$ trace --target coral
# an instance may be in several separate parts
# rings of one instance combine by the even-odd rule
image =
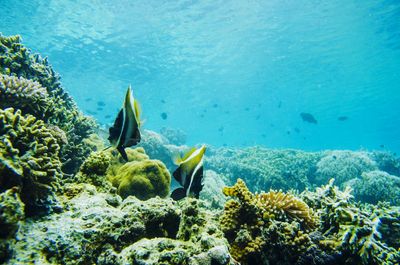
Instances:
[[[371,159],[372,159],[376,162],[379,169],[379,170],[384,171],[391,175],[394,175],[400,177],[400,158],[396,157],[395,154],[388,152],[379,151],[375,151],[370,154]]]
[[[106,173],[111,160],[111,156],[110,152],[102,151],[97,151],[99,152],[95,152],[91,153],[89,157],[85,160],[80,169],[80,171],[84,174],[89,175],[94,174],[101,175],[105,175]]]
[[[181,145],[185,145],[187,136],[185,132],[179,129],[175,129],[164,127],[163,126],[160,130],[160,134],[167,138],[168,142],[171,144],[180,146]]]
[[[352,187],[354,196],[357,200],[364,202],[375,204],[381,201],[385,201],[389,202],[394,205],[400,205],[400,177],[394,176],[382,171],[376,170],[375,171],[367,172],[362,173],[361,179],[354,179],[349,181],[344,184],[348,186]]]
[[[116,175],[110,179],[112,183],[118,190],[118,194],[125,198],[130,195],[133,195],[140,199],[145,200],[156,196],[165,197],[169,195],[169,188],[171,180],[170,173],[162,162],[158,160],[144,160],[139,162],[135,161],[129,162],[121,167]]]
[[[377,168],[376,162],[372,160],[366,152],[337,151],[328,151],[325,155],[317,164],[316,181],[319,185],[326,183],[329,179],[334,178],[337,184],[341,186],[345,182],[351,179],[356,178],[360,178],[362,173],[374,170],[378,169]]]
[[[209,219],[209,213],[203,213],[203,208],[198,208],[197,214],[206,218],[197,231],[207,231],[210,238],[206,240],[197,233],[193,233],[193,238],[187,241],[175,238],[184,220],[192,219],[192,210],[197,204],[189,203],[189,206],[180,206],[171,199],[152,198],[146,201],[141,201],[132,196],[122,201],[119,196],[97,192],[94,186],[87,184],[70,184],[64,192],[70,194],[65,198],[66,210],[58,214],[49,215],[38,222],[32,221],[22,223],[17,233],[18,240],[12,243],[11,247],[15,250],[8,259],[8,264],[31,264],[35,263],[48,264],[172,264],[230,264],[231,260],[226,243],[222,236],[222,232],[218,228],[215,218]]]
[[[0,231],[0,238],[7,238],[13,236],[18,229],[19,225],[19,221],[24,218],[24,205],[20,199],[18,192],[18,188],[13,188],[8,190],[7,190],[0,194],[0,227],[2,228]]]
[[[214,209],[223,209],[226,199],[224,195],[221,192],[224,186],[226,186],[225,182],[227,177],[221,175],[211,170],[206,170],[204,173],[203,184],[203,188],[200,193],[200,197],[205,203],[206,207]]]
[[[206,168],[230,177],[230,182],[234,183],[237,178],[243,178],[254,191],[259,191],[272,188],[285,190],[294,189],[302,190],[306,187],[310,187],[314,177],[315,170],[315,166],[322,154],[318,153],[313,153],[294,150],[276,150],[259,147],[251,147],[243,149],[223,148],[210,148],[205,161]]]
[[[254,264],[264,262],[276,262],[277,255],[285,258],[288,262],[296,261],[299,257],[312,243],[308,235],[308,231],[316,226],[316,218],[310,208],[301,200],[290,194],[285,194],[281,192],[271,191],[267,193],[254,194],[249,191],[243,180],[239,179],[233,187],[225,187],[222,192],[227,196],[235,197],[238,200],[230,200],[226,203],[224,211],[220,221],[222,229],[231,245],[231,252],[234,257],[243,264]]]
[[[20,110],[16,110],[9,108],[4,110],[0,110],[0,146],[2,151],[0,154],[0,190],[4,190],[16,186],[21,187],[21,199],[26,205],[27,212],[34,212],[36,208],[47,208],[49,203],[52,199],[57,186],[58,180],[61,176],[61,163],[59,157],[60,147],[52,133],[45,125],[43,121],[37,120],[34,116],[28,115],[22,115]]]
[[[42,87],[39,83],[34,81],[28,80],[22,77],[9,76],[0,74],[0,108],[4,109],[10,107],[21,109],[24,114],[31,114],[37,117],[42,118],[46,116],[46,112],[52,110],[51,106],[51,102],[48,94],[46,89]]]
[[[31,54],[29,50],[21,43],[21,38],[18,36],[5,37],[0,34],[0,74],[11,76],[5,78],[11,80],[12,77],[15,82],[7,82],[2,84],[11,85],[21,83],[21,87],[28,86],[24,91],[28,91],[29,84],[37,88],[39,84],[46,89],[48,96],[46,100],[51,106],[51,111],[49,110],[44,113],[39,113],[31,107],[32,114],[49,124],[56,125],[67,134],[68,144],[63,146],[61,150],[61,160],[63,163],[62,171],[69,174],[78,172],[80,165],[92,150],[81,143],[88,137],[96,127],[96,123],[92,118],[86,117],[80,112],[72,98],[65,92],[61,86],[59,77],[49,64],[47,58],[42,58],[36,54]],[[20,95],[17,101],[13,101],[11,107],[18,108],[23,107],[24,103],[21,106],[22,98]],[[39,97],[32,95],[31,99],[35,100]],[[7,90],[14,89],[7,86]],[[17,83],[15,77],[19,78]],[[44,92],[41,88],[40,92]],[[25,106],[23,110],[27,110]],[[46,106],[46,104],[41,105]]]
[[[399,245],[390,245],[393,240],[388,240],[382,236],[381,230],[387,231],[388,227],[395,227],[400,221],[399,217],[392,214],[385,214],[392,212],[389,208],[385,209],[381,207],[377,210],[373,207],[367,208],[354,205],[351,201],[352,196],[348,187],[344,192],[340,191],[338,187],[333,185],[333,180],[331,180],[328,185],[318,188],[315,193],[307,191],[302,194],[305,201],[314,208],[317,209],[321,222],[320,230],[326,238],[320,241],[322,247],[329,248],[333,251],[341,251],[342,255],[346,256],[346,263],[355,264],[396,264],[400,257],[400,251],[395,249]]]

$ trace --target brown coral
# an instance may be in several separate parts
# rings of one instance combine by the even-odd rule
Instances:
[[[0,190],[4,190],[14,186],[21,186],[21,199],[26,205],[27,212],[33,211],[37,208],[41,208],[46,207],[48,200],[53,194],[57,186],[58,179],[61,175],[61,163],[59,159],[60,146],[50,130],[45,125],[43,121],[37,119],[31,115],[22,115],[20,110],[15,111],[12,107],[4,110],[0,110],[0,151],[0,186]]]

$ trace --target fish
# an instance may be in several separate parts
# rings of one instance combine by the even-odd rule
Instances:
[[[112,145],[117,149],[125,161],[129,161],[127,155],[125,151],[125,148],[136,145],[140,142],[141,138],[140,127],[141,127],[140,114],[140,109],[138,101],[133,97],[132,92],[131,86],[129,86],[127,90],[123,105],[117,116],[113,125],[109,129],[109,135],[108,139]]]
[[[337,119],[340,121],[344,121],[348,120],[348,117],[346,116],[339,116]]]
[[[105,102],[101,101],[98,101],[97,104],[98,106],[103,107],[106,105]]]
[[[218,106],[217,102],[216,104],[215,102],[213,105],[214,108],[217,108]]]
[[[185,197],[192,196],[199,199],[200,190],[201,191],[203,187],[202,179],[203,181],[203,160],[204,154],[206,150],[206,146],[202,145],[199,149],[193,148],[189,151],[182,157],[178,156],[174,159],[174,163],[179,167],[173,172],[173,176],[178,182],[182,187],[175,189],[172,193],[170,197],[177,201],[182,199]]]
[[[300,115],[303,121],[306,122],[316,124],[318,123],[314,116],[312,114],[308,113],[306,113],[302,112],[301,114],[300,112]]]
[[[168,116],[166,112],[162,112],[160,115],[163,120],[165,120],[169,117]]]

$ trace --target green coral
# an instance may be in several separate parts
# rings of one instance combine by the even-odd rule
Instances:
[[[62,171],[69,174],[77,172],[81,164],[93,149],[83,144],[84,140],[89,137],[96,125],[95,121],[91,118],[84,116],[78,109],[72,98],[65,92],[61,86],[59,77],[48,63],[47,58],[41,58],[38,54],[33,54],[22,44],[20,36],[12,36],[8,37],[0,35],[0,74],[17,77],[21,80],[30,80],[31,84],[39,84],[46,89],[48,96],[48,101],[51,105],[51,110],[44,113],[35,113],[32,110],[32,114],[49,124],[56,125],[66,133],[68,142],[61,150],[61,159],[63,163]],[[13,102],[9,107],[21,108],[21,100]],[[6,87],[5,90],[11,90],[13,87]],[[11,83],[4,83],[13,86],[15,86]],[[13,77],[6,77],[9,79]]]
[[[169,188],[171,180],[170,173],[162,162],[158,160],[145,160],[141,161],[133,161],[127,163],[120,168],[116,175],[110,178],[112,184],[118,189],[118,194],[125,198],[130,195],[133,195],[140,199],[145,200],[156,196],[165,197],[169,195]]]
[[[389,202],[394,205],[400,205],[400,178],[379,170],[374,171],[362,173],[361,179],[354,179],[349,181],[344,184],[352,187],[354,196],[358,200],[364,202],[375,204],[381,201]]]
[[[231,252],[234,257],[243,264],[256,264],[264,262],[276,262],[276,256],[280,256],[288,263],[294,262],[299,259],[301,254],[311,246],[312,242],[308,234],[309,231],[316,226],[317,221],[311,209],[300,199],[291,194],[274,191],[267,193],[254,194],[249,191],[245,183],[239,178],[237,182],[233,187],[225,187],[223,191],[225,195],[236,198],[236,200],[230,200],[226,203],[224,211],[220,221],[222,229],[231,246]]]
[[[0,148],[2,151],[0,154],[0,190],[4,190],[16,186],[21,187],[21,199],[26,205],[26,210],[30,212],[35,210],[35,208],[46,208],[49,201],[53,196],[55,191],[58,186],[58,180],[61,176],[61,163],[59,158],[60,146],[53,134],[46,126],[43,121],[37,119],[31,115],[22,115],[20,110],[16,110],[9,108],[4,110],[0,110]]]

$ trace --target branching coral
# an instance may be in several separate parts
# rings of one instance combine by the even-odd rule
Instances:
[[[316,218],[310,208],[301,200],[292,195],[274,191],[268,193],[254,194],[250,192],[242,180],[238,179],[237,183],[232,187],[225,187],[222,192],[227,196],[235,197],[238,200],[230,200],[226,203],[224,211],[220,221],[222,229],[231,245],[231,253],[237,260],[245,264],[253,264],[264,259],[273,262],[277,252],[281,253],[292,253],[284,258],[292,261],[297,259],[302,250],[306,249],[312,244],[307,234],[308,230],[316,226]]]
[[[20,110],[16,111],[11,108],[0,110],[0,148],[2,151],[0,153],[0,190],[4,190],[14,186],[21,186],[21,199],[26,205],[26,210],[29,212],[38,207],[40,208],[47,207],[48,199],[52,196],[54,191],[57,186],[58,179],[61,175],[61,163],[59,159],[60,146],[50,130],[45,126],[44,122],[30,115],[22,115]]]
[[[21,109],[24,114],[31,114],[37,117],[45,117],[47,112],[51,106],[51,103],[46,89],[42,87],[39,83],[34,81],[28,80],[22,77],[9,76],[0,74],[0,108],[4,109],[10,107]]]
[[[315,193],[305,192],[302,195],[306,202],[316,208],[321,220],[321,225],[320,230],[324,233],[325,239],[320,242],[321,245],[339,251],[348,256],[348,261],[359,264],[393,264],[400,259],[400,252],[394,248],[396,245],[392,246],[387,244],[389,242],[383,238],[380,230],[395,223],[399,223],[400,218],[398,216],[396,221],[393,220],[394,216],[388,218],[388,214],[385,214],[389,209],[380,212],[368,208],[355,206],[351,201],[352,198],[349,187],[344,192],[334,185],[332,179],[328,185],[318,188]],[[383,222],[387,226],[382,226]]]
[[[31,82],[37,88],[39,83],[47,92],[48,96],[47,100],[51,106],[51,110],[44,113],[36,111],[28,112],[50,124],[55,125],[67,133],[68,145],[64,146],[61,151],[61,159],[63,163],[63,172],[70,173],[74,173],[78,170],[80,165],[92,150],[81,143],[92,133],[96,125],[93,119],[84,116],[78,109],[72,98],[65,92],[61,86],[59,77],[49,64],[46,58],[42,58],[36,54],[31,54],[29,50],[21,43],[21,38],[18,36],[5,37],[0,34],[0,74],[11,76],[19,78],[20,82]],[[21,99],[18,101],[10,101],[6,107],[21,108]],[[13,85],[13,83],[7,82],[2,84],[7,86],[5,89],[9,90],[8,85]],[[31,81],[20,81],[29,79]],[[46,104],[41,105],[46,107]],[[9,79],[13,77],[6,77]]]

